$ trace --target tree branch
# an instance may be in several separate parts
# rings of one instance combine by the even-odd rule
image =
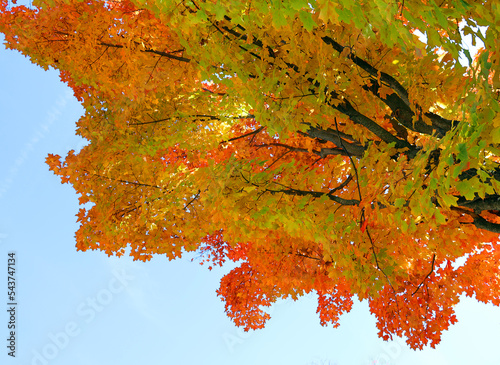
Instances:
[[[171,59],[179,61],[188,63],[191,62],[191,59],[183,57],[176,56],[170,53],[149,49],[150,50],[146,49],[147,50],[139,50],[142,52],[151,53],[155,54]],[[116,48],[124,48],[124,46],[123,45],[115,44],[105,42],[101,42],[97,44],[105,46]]]
[[[494,233],[500,234],[500,224],[490,222],[485,219],[479,215],[475,214],[474,215],[474,220],[473,224],[478,228],[487,230]]]
[[[347,156],[347,153],[342,149],[338,148],[321,148],[321,150],[310,150],[303,148],[295,147],[280,143],[271,143],[267,144],[260,144],[255,147],[280,147],[285,148],[292,152],[313,153],[317,155],[321,158],[325,158],[329,155],[340,155]]]
[[[392,89],[396,92],[403,102],[411,109],[411,106],[406,89],[393,77],[385,73],[380,71],[362,59],[358,57],[351,51],[347,57],[355,64],[368,73],[376,79],[380,76],[380,81],[387,84]],[[323,42],[331,46],[340,54],[346,47],[341,45],[331,38],[327,36],[321,38]]]
[[[432,264],[431,271],[430,271],[412,294],[412,296],[416,294],[416,293],[424,283],[427,279],[433,272],[434,271],[434,267],[436,255],[435,254],[433,255]]]
[[[231,117],[219,116],[212,115],[196,114],[194,115],[177,116],[173,116],[166,118],[160,119],[146,122],[134,123],[129,123],[130,127],[131,126],[145,125],[158,123],[170,120],[174,118],[182,119],[185,118],[195,118],[202,119],[215,120],[219,120],[223,118],[234,119],[241,119],[254,118],[254,116],[252,115],[240,116]]]
[[[267,189],[265,190],[271,193],[282,193],[287,195],[302,196],[307,196],[309,195],[318,198],[320,198],[326,195],[329,199],[338,203],[342,205],[348,206],[352,206],[359,205],[360,201],[355,199],[346,199],[332,195],[330,192],[328,193],[314,191],[310,191],[294,189],[289,188],[284,190],[273,190]]]
[[[218,144],[223,144],[229,142],[244,138],[254,135],[255,135],[262,131],[262,130],[266,127],[262,126],[260,127],[254,131],[248,133],[237,137],[231,138],[226,141],[222,141]]]
[[[314,127],[310,126],[308,130],[304,134],[308,136],[313,138],[317,138],[328,141],[332,142],[340,148],[345,147],[346,153],[358,157],[363,157],[366,148],[357,142],[355,143],[350,143],[342,139],[351,137],[345,134],[341,133],[337,133],[330,129],[324,130],[318,127]]]
[[[398,149],[402,149],[406,148],[409,150],[408,155],[410,159],[415,156],[417,151],[411,144],[404,140],[398,138],[380,126],[375,122],[355,109],[346,98],[342,98],[339,104],[332,103],[331,100],[339,97],[338,92],[330,91],[325,103],[350,118],[354,123],[362,125],[369,130],[386,143],[394,143]],[[212,24],[222,33],[222,29],[239,40],[246,40],[247,36],[224,25],[219,28],[216,24]],[[272,59],[277,60],[277,56],[269,46],[265,47],[262,41],[253,38],[251,43],[257,46],[268,51],[269,55]],[[380,72],[366,62],[353,55],[350,56],[357,62],[365,67],[376,76]],[[406,94],[406,99],[409,99],[406,91],[395,79],[385,73],[382,79],[390,81],[397,87],[399,84],[399,91],[403,90]],[[340,49],[340,53],[344,48],[328,37],[322,37],[325,43],[333,45],[335,49]],[[281,58],[281,59],[288,69],[292,69],[297,73],[301,72],[297,65],[287,62]],[[313,89],[318,89],[319,83],[313,78],[308,77],[307,81],[311,83]],[[241,46],[238,46],[255,57],[262,59],[261,57]],[[231,21],[230,17],[225,17],[227,21]],[[246,30],[241,26],[243,32]]]
[[[352,51],[347,56],[352,62],[366,72],[371,76],[372,85],[365,88],[369,90],[375,95],[379,97],[378,89],[381,85],[378,84],[378,80],[395,91],[395,95],[391,96],[390,100],[382,99],[394,112],[399,109],[402,117],[401,124],[408,128],[411,126],[412,119],[409,114],[415,115],[412,109],[407,90],[393,77],[384,72],[382,72],[354,54]],[[429,127],[422,120],[420,116],[417,121],[419,124],[415,127],[420,130],[419,133],[432,134],[432,129],[436,129],[440,137],[457,125],[459,121],[452,121],[441,117],[436,114],[429,112],[423,114],[432,121],[432,127],[429,133]],[[323,42],[331,46],[340,54],[344,49],[350,47],[344,47],[330,37],[325,36],[321,38]]]
[[[383,128],[371,119],[357,111],[350,103],[347,99],[342,99],[342,102],[337,105],[330,102],[326,103],[348,117],[355,123],[363,126],[373,133],[383,141],[387,143],[395,143],[396,148],[401,149],[407,148],[409,158],[413,158],[418,151],[415,147],[405,140],[401,140]]]
[[[473,200],[467,200],[463,197],[459,197],[457,201],[457,205],[463,207],[467,208],[472,209],[476,212],[481,212],[487,210],[491,210],[500,211],[500,196],[496,195],[488,196],[484,198],[477,198]]]

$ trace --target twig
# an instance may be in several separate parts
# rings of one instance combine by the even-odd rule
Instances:
[[[397,298],[397,294],[388,276],[380,266],[378,260],[375,250],[375,246],[372,238],[369,231],[368,227],[365,227],[365,230],[370,242],[371,246],[372,253],[374,258],[377,269],[383,274],[392,290],[394,294],[395,301],[398,314],[399,316],[399,306]],[[355,172],[356,176],[357,188],[359,196],[359,201],[362,202],[362,197],[359,182],[359,177],[357,169],[351,156],[348,153],[348,156]],[[360,227],[363,227],[365,220],[364,208],[362,208],[360,220]],[[338,134],[339,133],[338,124],[336,118],[334,118],[335,123]],[[345,149],[345,148],[339,136],[341,146]]]
[[[436,256],[437,255],[433,254],[432,265],[431,271],[429,272],[423,280],[418,286],[417,289],[413,292],[412,297],[417,292],[424,283],[429,276],[433,273],[434,269],[435,260]]]
[[[240,139],[245,138],[249,136],[258,134],[261,131],[266,127],[262,126],[256,130],[248,133],[241,136],[235,137],[230,139],[226,141],[221,141],[220,144],[222,144],[233,141]]]
[[[190,202],[185,205],[184,210],[186,210],[189,206],[190,205],[200,196],[201,191],[199,189],[198,191]]]

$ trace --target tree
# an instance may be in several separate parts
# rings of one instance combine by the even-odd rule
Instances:
[[[500,305],[500,205],[499,28],[495,1],[436,1],[430,0],[394,2],[310,1],[158,1],[40,0],[35,10],[8,6],[7,0],[1,0],[0,30],[5,34],[7,47],[21,51],[39,66],[56,68],[85,108],[85,115],[77,122],[77,133],[90,141],[80,152],[70,151],[63,161],[55,154],[46,158],[51,170],[80,194],[79,229],[76,234],[77,250],[101,250],[110,255],[124,255],[128,249],[135,260],[150,260],[153,254],[165,254],[170,260],[197,249],[207,262],[221,266],[228,259],[241,264],[222,279],[218,293],[226,303],[226,311],[235,323],[248,329],[262,328],[270,316],[263,310],[279,298],[297,298],[309,292],[317,292],[320,323],[338,325],[339,316],[352,308],[352,296],[368,301],[383,339],[404,335],[412,349],[439,343],[442,331],[456,322],[453,307],[463,293],[484,302]],[[473,59],[464,44],[465,34],[485,45]],[[469,68],[459,64],[460,57],[468,60]]]

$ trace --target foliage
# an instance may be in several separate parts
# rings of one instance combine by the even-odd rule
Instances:
[[[110,255],[123,255],[129,246],[134,260],[150,260],[153,254],[164,254],[171,260],[184,252],[199,250],[207,262],[221,266],[228,259],[241,264],[222,279],[218,294],[225,300],[227,313],[237,325],[250,329],[262,328],[270,316],[263,310],[280,298],[297,298],[309,292],[317,292],[320,323],[338,325],[339,316],[352,308],[352,296],[368,300],[382,337],[405,336],[410,347],[436,346],[443,331],[456,321],[453,308],[462,293],[499,306],[500,216],[499,11],[496,1],[426,0],[396,2],[336,0],[243,1],[227,0],[183,1],[160,0],[105,1],[38,0],[36,9],[13,7],[1,0],[0,29],[5,35],[7,47],[21,51],[39,66],[57,68],[86,110],[77,124],[77,133],[90,141],[80,152],[70,151],[63,161],[55,154],[46,158],[51,170],[76,189],[83,207],[77,215],[81,225],[76,235],[78,250],[99,249]],[[464,43],[465,34],[485,44],[473,60]],[[458,60],[468,60],[468,69]]]

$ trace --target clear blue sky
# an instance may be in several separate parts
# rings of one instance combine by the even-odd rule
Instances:
[[[500,364],[500,308],[480,304],[471,299],[464,300],[456,309],[459,322],[445,333],[438,349],[410,350],[401,339],[388,343],[378,339],[374,319],[369,313],[366,303],[357,303],[352,312],[341,318],[341,328],[321,327],[317,316],[315,298],[311,296],[297,302],[285,301],[274,306],[271,320],[265,329],[249,333],[240,332],[225,316],[223,304],[215,293],[220,279],[228,269],[210,271],[187,257],[171,262],[160,256],[147,263],[132,262],[129,257],[109,258],[101,252],[76,252],[74,235],[79,202],[70,185],[60,185],[60,180],[51,173],[44,161],[48,153],[65,155],[68,150],[81,148],[84,142],[74,135],[75,122],[83,111],[67,87],[60,83],[57,72],[45,72],[33,65],[24,56],[0,47],[0,262],[0,294],[0,300],[7,308],[7,252],[16,251],[17,302],[16,359],[7,355],[8,315],[5,309],[0,316],[0,363],[29,365],[190,364],[245,365],[285,364],[290,365],[445,364]]]

